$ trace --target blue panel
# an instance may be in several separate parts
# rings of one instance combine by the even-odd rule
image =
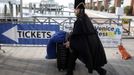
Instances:
[[[48,42],[48,38],[47,40],[45,39],[19,39],[19,43],[22,44],[27,44],[31,45],[29,44],[40,45],[46,45]]]
[[[11,28],[15,26],[16,25],[14,25],[11,23],[0,23],[0,44],[15,44],[16,42],[8,38],[1,33],[3,33]]]
[[[18,24],[4,23],[0,23],[0,43],[3,44],[24,44],[39,45],[43,45],[47,44],[49,39],[50,39],[50,36],[47,37],[49,38],[44,38],[45,36],[45,34],[49,35],[49,33],[48,34],[46,33],[44,32],[49,32],[49,31],[52,32],[50,31],[58,32],[59,30],[59,25],[50,25],[34,24]],[[9,36],[4,35],[2,34],[6,32],[8,32],[8,34]],[[16,40],[17,37],[17,41],[13,39],[13,37],[10,37],[11,35],[15,37]],[[14,34],[9,34],[11,29],[12,32],[14,32]],[[32,36],[34,37],[31,37]]]
[[[52,30],[59,31],[59,25],[49,25],[35,24],[31,24],[23,25],[25,24],[21,24],[19,25],[18,26],[18,30]]]

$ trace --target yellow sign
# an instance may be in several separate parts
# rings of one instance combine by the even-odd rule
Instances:
[[[129,24],[130,19],[126,18],[122,18],[122,24]]]

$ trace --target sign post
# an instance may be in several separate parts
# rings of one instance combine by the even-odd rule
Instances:
[[[130,58],[131,58],[131,56],[124,47],[122,43],[122,39],[121,37],[120,41],[121,39],[120,44],[118,47],[119,50],[121,54],[122,58],[122,59],[126,60]],[[121,25],[122,27],[123,28],[122,24],[120,22],[120,15],[121,17],[124,13],[123,8],[119,7],[116,7],[116,14],[118,17],[118,25]]]
[[[119,23],[120,20],[120,16],[123,16],[124,12],[123,8],[121,7],[116,7],[116,14],[118,17],[118,25],[120,22]]]
[[[124,12],[124,11],[122,7],[116,7],[116,14],[118,17],[118,25],[121,25],[122,26],[120,22],[120,16],[123,16]],[[121,39],[121,45],[122,43],[122,37]]]

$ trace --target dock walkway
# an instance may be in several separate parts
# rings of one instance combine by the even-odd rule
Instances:
[[[60,73],[56,67],[56,59],[52,59],[52,60],[45,59],[46,53],[46,47],[19,47],[3,46],[2,49],[3,49],[7,52],[5,53],[0,52],[0,75],[65,75],[65,71],[61,72]],[[107,75],[133,75],[134,73],[134,49],[133,45],[134,43],[134,39],[123,39],[123,43],[125,47],[128,51],[131,54],[132,58],[128,60],[123,60],[120,55],[117,48],[105,48],[106,56],[107,54],[108,63],[104,67],[107,71]],[[74,71],[74,75],[98,75],[96,71],[93,72],[93,74],[88,74],[88,72],[83,63],[81,63],[78,59],[76,65],[76,70]]]

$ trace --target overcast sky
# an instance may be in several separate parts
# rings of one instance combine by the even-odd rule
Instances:
[[[68,5],[68,3],[72,3],[70,2],[74,3],[74,0],[53,0],[56,2],[60,4],[61,5]],[[30,2],[37,2],[35,3],[39,2],[38,3],[42,0],[23,0],[24,5],[25,4],[28,4]]]

